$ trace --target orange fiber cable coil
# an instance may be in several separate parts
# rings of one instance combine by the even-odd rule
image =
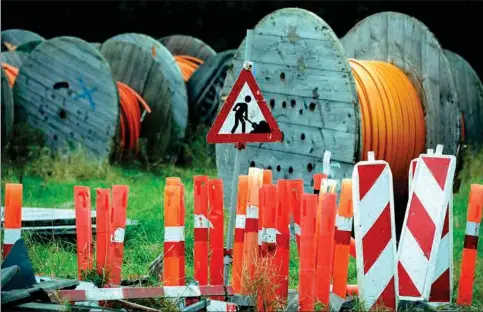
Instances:
[[[203,64],[203,60],[202,60],[198,58],[186,55],[178,55],[174,57],[177,64],[181,70],[183,77],[184,81],[187,82],[193,74],[199,65]]]
[[[386,160],[390,165],[394,178],[395,184],[407,179],[408,167],[411,160],[418,157],[425,149],[425,124],[422,104],[415,88],[405,74],[394,65],[379,61],[363,61],[348,59],[355,78],[361,112],[362,127],[362,158],[366,160],[368,151],[374,151],[376,158]]]
[[[120,135],[121,147],[124,151],[125,148],[137,152],[141,128],[141,120],[142,118],[139,103],[141,104],[148,113],[151,113],[151,109],[142,97],[135,91],[124,83],[118,81],[117,84],[120,100],[121,111],[120,120]],[[10,87],[14,85],[19,69],[11,65],[2,62],[2,66],[6,74]]]

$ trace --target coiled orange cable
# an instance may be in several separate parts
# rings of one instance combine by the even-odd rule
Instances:
[[[183,77],[184,81],[187,82],[193,74],[199,65],[203,64],[203,60],[202,60],[198,58],[186,55],[178,55],[174,56],[175,59],[177,64],[181,70]]]
[[[349,61],[355,78],[362,118],[362,158],[366,160],[368,151],[374,151],[376,159],[384,159],[390,164],[395,184],[407,180],[408,167],[411,160],[417,157],[424,151],[426,135],[423,109],[421,101],[415,88],[405,74],[394,65],[379,61],[362,61],[351,59]],[[398,185],[406,185],[402,183]]]
[[[136,153],[138,152],[138,146],[141,129],[141,124],[142,118],[140,104],[141,104],[147,113],[151,113],[151,109],[142,97],[135,91],[124,83],[118,81],[117,84],[120,100],[121,113],[120,116],[120,139],[121,151],[124,151],[126,148]],[[2,62],[2,66],[5,71],[10,87],[13,87],[19,70],[16,67]]]

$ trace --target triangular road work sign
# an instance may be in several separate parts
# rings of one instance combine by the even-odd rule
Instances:
[[[261,142],[278,142],[282,140],[282,134],[274,118],[266,104],[259,87],[256,82],[254,76],[250,70],[243,68],[224,104],[207,135],[207,143],[238,143]]]

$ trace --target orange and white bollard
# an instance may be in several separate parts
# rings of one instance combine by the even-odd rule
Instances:
[[[223,285],[224,281],[224,234],[224,222],[223,199],[223,183],[222,179],[213,179],[209,181],[209,199],[210,205],[208,215],[208,219],[212,227],[209,231],[209,244],[210,248],[209,267],[209,281],[210,285]],[[212,299],[217,300],[223,300],[223,298],[214,296]]]
[[[91,205],[90,187],[74,186],[74,200],[75,204],[76,226],[77,248],[78,274],[78,279],[83,280],[85,274],[89,272],[93,268],[92,237]]]
[[[315,299],[315,280],[316,258],[316,240],[315,242],[316,225],[317,195],[313,194],[303,194],[303,205],[301,211],[300,223],[301,228],[300,237],[300,259],[299,282],[299,311],[314,311]]]
[[[181,186],[172,186],[166,185],[164,192],[164,227],[165,225],[164,242],[163,285],[166,286],[180,286],[181,277],[180,276],[180,270],[181,262],[180,258],[181,250],[181,242],[184,241],[184,227],[180,226],[180,220]]]
[[[123,262],[124,243],[128,200],[128,186],[124,185],[114,185],[112,188],[112,212],[111,217],[112,221],[111,226],[111,250],[109,254],[109,264],[111,267],[111,272],[109,280],[112,285],[120,285],[121,281],[122,266]]]
[[[480,225],[483,211],[483,185],[472,184],[469,197],[466,230],[465,235],[460,274],[459,285],[457,300],[457,304],[467,306],[471,306],[472,302],[474,279],[475,277],[475,271],[477,260],[477,251]]]
[[[290,205],[289,186],[289,180],[284,180],[280,179],[277,184],[278,192],[277,191],[278,200],[276,224],[277,232],[277,247],[275,259],[275,264],[276,268],[279,268],[279,280],[278,282],[279,286],[276,290],[277,296],[283,300],[287,300],[288,296],[288,287],[290,247],[290,234],[289,230],[290,218],[290,213],[289,209]]]
[[[232,285],[234,293],[238,294],[242,292],[243,251],[244,237],[245,233],[246,213],[247,206],[248,200],[248,175],[240,175],[238,181],[238,195],[236,217],[236,221],[234,237],[233,254],[232,279]]]
[[[260,204],[259,210],[258,231],[258,238],[259,252],[261,252],[262,244],[262,231],[263,217],[264,217],[262,209],[262,205]],[[262,181],[262,185],[272,185],[273,181],[272,180],[272,171],[269,169],[262,169],[263,173]],[[260,200],[261,202],[261,197]]]
[[[21,238],[21,231],[22,209],[22,202],[23,184],[15,184],[7,183],[5,186],[5,196],[4,219],[4,231],[3,252],[2,256],[5,258],[11,249],[15,242]]]
[[[97,273],[101,276],[110,276],[112,270],[108,257],[111,247],[110,237],[111,233],[111,213],[112,209],[110,197],[111,197],[111,190],[98,188],[96,191],[96,265]]]
[[[303,203],[304,187],[303,180],[299,179],[300,180],[289,180],[289,192],[290,200],[289,198],[290,206],[290,213],[293,219],[296,242],[298,253],[300,257],[300,236],[301,228],[300,230],[301,212]]]
[[[194,179],[194,277],[200,286],[208,285],[208,254],[209,242],[208,238],[209,228],[208,214],[209,200],[209,180],[208,176],[195,176]]]

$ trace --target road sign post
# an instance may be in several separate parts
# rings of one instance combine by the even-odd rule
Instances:
[[[245,54],[243,67],[228,96],[213,124],[208,133],[207,138],[207,143],[229,143],[234,144],[236,149],[235,154],[233,177],[231,185],[231,195],[228,228],[224,261],[224,283],[228,286],[229,268],[232,261],[232,257],[231,252],[233,244],[235,221],[238,179],[240,172],[240,159],[247,142],[280,142],[282,138],[282,134],[275,120],[267,106],[260,90],[252,73],[253,65],[251,61],[252,30],[248,28],[245,43]]]

